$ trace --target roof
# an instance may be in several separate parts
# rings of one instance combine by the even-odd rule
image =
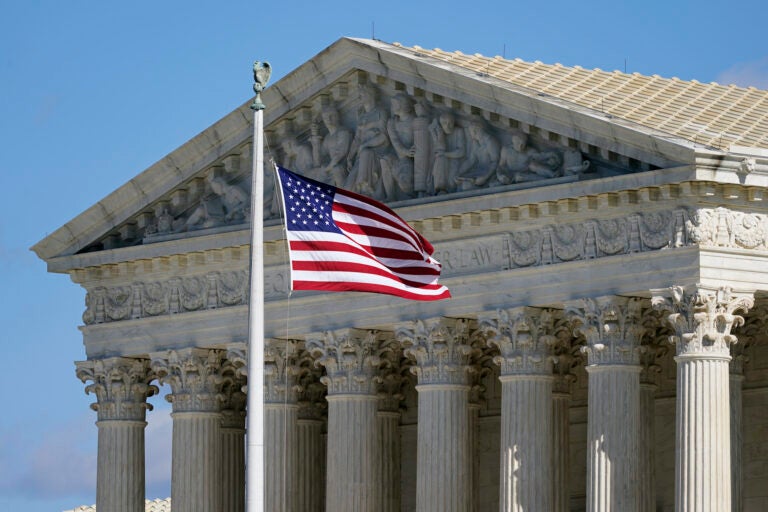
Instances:
[[[498,56],[492,58],[479,55],[467,55],[460,52],[448,52],[438,49],[430,50],[415,46],[406,49],[523,87],[652,128],[684,138],[693,142],[725,149],[733,145],[768,149],[768,91],[759,89],[667,78],[615,71],[609,72],[598,69],[589,70],[578,66],[570,67],[559,64],[545,64],[541,62],[527,62],[520,59],[509,60]]]
[[[145,505],[145,512],[171,512],[171,498],[164,499],[146,500]],[[96,512],[96,508],[95,504],[90,506],[79,506],[74,509],[65,511],[63,512]]]

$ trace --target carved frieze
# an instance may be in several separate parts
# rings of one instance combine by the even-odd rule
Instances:
[[[694,243],[707,247],[721,247],[740,248],[758,250],[768,250],[768,215],[736,211],[723,207],[711,209],[698,209],[689,218],[687,224],[687,230]]]
[[[388,202],[439,196],[472,190],[488,189],[555,180],[564,181],[610,176],[649,168],[645,165],[629,165],[629,158],[608,158],[579,141],[540,131],[535,127],[423,91],[412,90],[389,80],[382,81],[361,73],[354,73],[266,127],[269,157],[276,162],[301,174]],[[250,168],[252,144],[246,141],[155,202],[83,251],[110,249],[177,238],[191,231],[204,232],[248,225],[250,216]],[[279,218],[280,214],[273,173],[266,171],[264,183],[264,220]]]

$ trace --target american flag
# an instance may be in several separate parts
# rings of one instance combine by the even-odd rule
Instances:
[[[390,294],[409,299],[426,301],[450,298],[450,291],[437,283],[441,268],[441,264],[431,257],[433,249],[430,243],[385,205],[367,197],[304,177],[278,166],[277,171],[283,202],[291,267],[292,290],[357,291]]]

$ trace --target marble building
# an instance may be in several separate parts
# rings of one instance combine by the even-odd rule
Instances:
[[[268,511],[564,512],[759,511],[768,509],[768,91],[413,48],[371,40],[342,38],[264,91],[266,157],[290,169],[385,201],[434,244],[452,299],[419,303],[375,294],[289,292],[287,255],[272,173],[265,175],[265,372],[266,502]],[[76,374],[94,395],[98,441],[97,510],[138,512],[144,509],[144,435],[149,397],[167,383],[173,408],[172,499],[174,511],[243,511],[252,115],[247,102],[32,247],[51,272],[65,273],[88,292],[81,324],[87,359],[76,363]]]

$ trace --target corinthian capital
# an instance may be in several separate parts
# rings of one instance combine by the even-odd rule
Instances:
[[[555,333],[555,318],[553,310],[522,307],[507,310],[498,310],[494,317],[480,319],[480,329],[487,337],[488,346],[499,348],[500,354],[492,359],[501,368],[501,375],[534,374],[551,375],[553,362],[553,349],[557,340]]]
[[[152,406],[145,400],[158,392],[158,387],[148,383],[154,378],[150,372],[148,361],[139,359],[113,357],[109,358],[76,362],[76,375],[84,383],[88,381],[93,382],[85,387],[86,394],[92,393],[96,395],[97,401],[91,405],[91,409],[97,411],[99,421],[114,420],[122,420],[145,421],[146,410],[151,410]]]
[[[266,339],[265,344],[264,360],[265,364],[265,402],[281,403],[285,402],[296,403],[298,388],[296,382],[296,377],[299,371],[297,364],[297,358],[300,342],[292,340]]]
[[[171,385],[172,393],[165,398],[173,404],[173,412],[218,412],[222,398],[220,392],[222,386],[225,382],[221,372],[222,362],[222,351],[210,349],[186,348],[177,351],[173,350],[151,355],[151,366],[161,383]]]
[[[376,394],[376,386],[375,371],[381,361],[378,355],[378,341],[375,331],[355,329],[349,328],[308,337],[306,343],[306,349],[316,360],[317,365],[325,367],[326,374],[320,381],[327,386],[329,395],[340,394]]]
[[[614,365],[639,365],[640,343],[644,328],[641,321],[642,303],[641,299],[612,296],[602,296],[602,297],[582,299],[566,305],[565,313],[574,324],[574,332],[581,334],[585,337],[587,344],[582,350],[587,353],[589,365],[609,364]]]
[[[460,384],[465,385],[469,383],[468,374],[472,369],[469,364],[471,356],[474,351],[471,345],[467,320],[441,317],[430,319],[425,321],[419,320],[408,326],[399,327],[396,331],[396,337],[404,346],[404,355],[416,362],[411,370],[418,378],[419,384]]]
[[[738,311],[747,312],[755,303],[751,292],[737,293],[726,287],[715,289],[700,286],[688,287],[674,286],[663,290],[652,290],[654,308],[665,311],[667,320],[674,330],[674,335],[670,338],[676,345],[678,356],[703,355],[729,357],[729,345],[737,341],[737,337],[731,334],[731,329],[744,324],[744,318],[734,313]]]

